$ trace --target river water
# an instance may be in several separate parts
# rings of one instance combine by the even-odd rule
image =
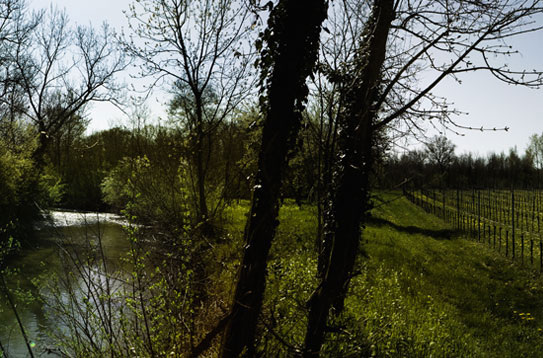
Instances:
[[[58,357],[54,352],[54,344],[49,335],[54,331],[63,330],[63,323],[53,318],[52,309],[46,298],[52,295],[50,287],[54,277],[64,273],[71,257],[83,258],[90,248],[96,248],[100,242],[110,270],[118,270],[122,265],[122,258],[128,249],[128,241],[122,228],[123,218],[113,214],[52,211],[50,214],[51,220],[38,224],[35,243],[22,248],[17,255],[9,259],[8,266],[11,270],[5,276],[9,294],[16,307],[16,311],[19,316],[29,340],[35,357]],[[29,357],[28,349],[7,296],[0,290],[0,344],[9,357]],[[31,299],[39,293],[46,300]],[[56,292],[56,297],[67,294],[61,290]]]

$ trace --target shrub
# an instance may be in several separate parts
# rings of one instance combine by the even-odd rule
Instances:
[[[189,223],[189,207],[183,178],[178,172],[177,168],[167,168],[163,166],[154,166],[147,156],[132,158],[124,158],[119,163],[104,180],[101,185],[105,203],[109,204],[116,209],[123,211],[130,218],[142,223],[151,225],[158,224],[166,228],[185,228]]]

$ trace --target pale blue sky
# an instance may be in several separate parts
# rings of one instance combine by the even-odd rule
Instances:
[[[500,82],[487,73],[470,73],[461,77],[462,84],[460,85],[451,80],[441,83],[435,92],[453,102],[458,109],[469,114],[458,118],[458,123],[467,126],[510,127],[509,132],[496,132],[462,131],[466,135],[461,137],[451,133],[447,135],[457,146],[457,154],[469,151],[483,155],[490,151],[507,151],[515,145],[520,152],[524,152],[530,135],[543,133],[543,89],[536,90],[506,85]],[[117,29],[127,25],[122,11],[127,9],[132,0],[53,0],[61,8],[65,8],[71,20],[79,24],[92,24],[97,26],[104,20]],[[543,69],[543,32],[521,36],[510,43],[521,52],[522,56],[512,57],[510,63],[513,68]],[[94,105],[90,113],[92,119],[91,130],[103,129],[123,120],[123,115],[111,105]],[[165,116],[159,101],[155,99],[150,105],[155,115]],[[31,7],[49,7],[51,0],[31,0]]]
[[[508,151],[510,147],[517,146],[519,152],[524,152],[530,136],[535,133],[543,134],[543,89],[531,89],[519,86],[508,85],[496,79],[489,72],[464,73],[461,86],[452,80],[441,83],[435,92],[451,100],[459,110],[470,114],[458,117],[458,122],[464,125],[479,128],[483,126],[492,128],[506,127],[510,128],[508,132],[499,131],[495,132],[461,131],[466,134],[462,138],[451,133],[449,137],[458,146],[457,153],[469,151],[485,154],[489,151]],[[543,31],[521,36],[510,42],[514,49],[519,50],[521,54],[512,56],[509,62],[511,69],[543,70]]]

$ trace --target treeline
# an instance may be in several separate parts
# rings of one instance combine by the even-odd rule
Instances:
[[[135,200],[136,193],[148,192],[148,196],[154,196],[158,203],[169,201],[159,195],[169,196],[174,192],[178,192],[180,187],[186,188],[191,205],[197,205],[194,193],[189,193],[192,182],[189,162],[193,156],[187,133],[178,127],[172,126],[144,125],[138,128],[130,128],[117,127],[80,137],[72,143],[61,143],[60,146],[70,148],[65,154],[52,152],[51,156],[56,164],[54,166],[66,187],[60,206],[77,209],[90,210],[122,210],[130,200]],[[206,162],[206,175],[208,190],[216,193],[217,198],[226,201],[243,198],[248,199],[250,195],[250,154],[247,148],[247,139],[251,130],[236,122],[221,124],[208,139],[210,148]]]
[[[184,119],[170,110],[170,117],[165,125],[152,124],[149,113],[134,114],[129,125],[116,127],[86,135],[88,121],[77,115],[54,133],[48,134],[46,147],[37,159],[38,137],[33,126],[24,122],[2,122],[0,142],[2,173],[2,209],[5,228],[8,221],[14,229],[16,222],[27,223],[33,221],[42,209],[53,207],[89,211],[121,211],[141,222],[183,227],[182,223],[195,224],[200,203],[198,189],[198,172],[195,162],[194,134],[184,126]],[[254,175],[261,131],[260,119],[254,110],[248,110],[219,123],[206,133],[202,176],[205,183],[205,203],[209,208],[208,219],[218,216],[225,205],[241,199],[249,200],[254,186]],[[324,166],[332,167],[323,156],[323,150],[332,151],[330,145],[318,146],[325,134],[318,119],[307,113],[305,117],[306,124],[296,145],[297,151],[292,153],[290,168],[285,174],[282,198],[295,198],[298,204],[309,201],[315,203],[323,186],[319,178]]]
[[[455,147],[453,143],[445,137],[434,137],[427,143],[423,149],[415,149],[399,155],[392,155],[388,158],[380,175],[379,183],[385,186],[391,187],[398,184],[403,180],[407,180],[416,187],[437,188],[465,188],[526,189],[541,188],[543,176],[542,169],[536,159],[542,155],[535,143],[540,139],[535,135],[530,138],[528,149],[522,154],[515,148],[510,149],[508,153],[491,153],[486,156],[478,156],[471,153],[457,155],[454,153]]]
[[[116,127],[85,135],[85,123],[81,122],[77,128],[68,128],[52,138],[44,156],[46,171],[57,185],[54,206],[61,208],[84,210],[108,210],[119,211],[145,191],[157,201],[154,205],[170,202],[159,195],[169,196],[183,187],[193,211],[198,204],[195,168],[191,166],[194,156],[194,150],[191,145],[191,134],[182,127],[174,116],[164,125],[147,124],[152,120],[140,118],[142,123]],[[254,111],[249,111],[220,124],[206,137],[205,182],[211,208],[216,211],[214,206],[227,204],[241,199],[250,200],[253,186],[259,135],[261,131],[258,123],[259,119]],[[292,153],[290,168],[285,176],[282,198],[294,198],[298,204],[310,202],[315,203],[319,171],[323,161],[317,157],[323,154],[317,145],[322,135],[318,130],[320,122],[306,113],[306,128],[302,130],[296,153]],[[141,210],[138,215],[144,215],[145,210]],[[168,189],[166,183],[173,185]]]

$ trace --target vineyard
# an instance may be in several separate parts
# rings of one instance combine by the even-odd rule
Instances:
[[[529,264],[543,273],[543,234],[541,230],[543,215],[543,191],[539,190],[439,190],[414,189],[404,188],[404,195],[412,202],[432,214],[440,217],[451,224],[459,231],[482,243],[486,244],[521,264]]]

